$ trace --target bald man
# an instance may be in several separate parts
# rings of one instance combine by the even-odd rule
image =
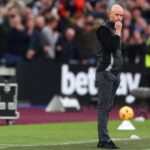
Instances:
[[[113,106],[113,100],[120,82],[120,71],[122,67],[123,63],[122,54],[120,45],[121,39],[122,24],[123,14],[123,9],[120,5],[114,4],[116,5],[113,5],[110,11],[109,17],[109,21],[103,25],[98,28],[96,32],[97,37],[100,44],[100,48],[97,52],[97,59],[96,80],[96,85],[98,89],[98,131],[99,141],[97,145],[98,148],[114,149],[118,149],[118,148],[110,138],[108,132],[107,126],[108,122],[109,114]]]

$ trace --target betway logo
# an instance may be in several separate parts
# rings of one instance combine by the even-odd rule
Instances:
[[[62,65],[61,76],[61,93],[65,95],[72,95],[75,91],[78,95],[83,96],[88,94],[92,96],[92,95],[96,95],[97,93],[98,92],[96,87],[95,86],[95,68],[93,67],[89,67],[88,71],[86,72],[81,71],[79,72],[75,75],[75,73],[69,70],[69,66],[67,65]],[[121,73],[120,77],[121,81],[121,82],[116,94],[119,95],[124,95],[128,94],[128,91],[130,91],[133,89],[138,88],[141,80],[141,74],[139,73],[135,73],[134,75],[131,73]]]

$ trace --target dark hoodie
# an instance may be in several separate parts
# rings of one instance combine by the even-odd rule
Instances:
[[[96,35],[100,44],[100,48],[98,49],[96,54],[97,60],[97,72],[105,71],[109,71],[117,73],[119,73],[122,67],[123,63],[122,54],[120,44],[121,46],[121,40],[120,36],[116,35],[115,34],[114,23],[112,22],[107,22],[107,23],[99,27],[96,32]]]

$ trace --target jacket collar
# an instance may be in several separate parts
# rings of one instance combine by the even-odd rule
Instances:
[[[114,22],[108,21],[106,24],[112,29],[114,30],[115,29],[114,24]]]

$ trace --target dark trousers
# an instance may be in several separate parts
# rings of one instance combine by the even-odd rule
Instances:
[[[114,100],[113,100],[120,82],[120,76],[119,74],[115,75],[110,72],[106,71],[102,71],[104,72],[97,72],[96,75],[96,85],[98,89],[98,131],[99,141],[106,141],[110,140],[107,127],[108,123],[109,114],[113,106]]]

